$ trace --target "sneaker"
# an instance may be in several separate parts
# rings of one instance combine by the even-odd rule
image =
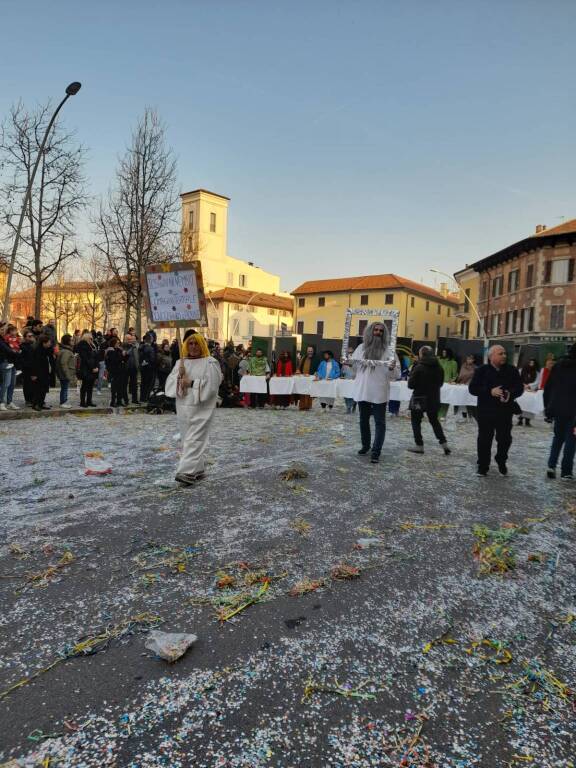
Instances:
[[[370,461],[370,463],[374,464],[378,464],[379,462],[379,457],[374,455],[372,455]]]
[[[369,451],[371,449],[367,448],[362,448],[358,451],[358,455],[366,455]]]
[[[564,480],[568,481],[572,481],[575,479],[573,474],[571,473],[567,473],[569,474],[561,474],[561,479]]]
[[[2,403],[0,403],[0,411],[6,411],[7,409],[7,408],[6,404]]]
[[[484,470],[478,469],[476,473],[478,477],[487,477],[488,474],[488,470]]]
[[[445,455],[449,455],[451,454],[451,450],[448,446],[447,443],[442,443],[441,446],[443,449]]]
[[[18,406],[12,402],[7,405],[7,408],[11,410],[20,410],[20,407]]]
[[[549,468],[546,473],[546,477],[549,479],[556,479],[556,470],[551,468]]]
[[[424,447],[422,446],[416,446],[406,449],[410,452],[416,454],[424,454]]]
[[[51,408],[52,407],[44,404],[41,406],[41,410],[50,410]]]
[[[506,476],[507,476],[508,472],[507,466],[503,463],[499,463],[498,465],[498,469],[501,475]]]
[[[63,403],[65,404],[61,404],[60,407],[62,409],[70,409],[73,407],[68,403]]]
[[[92,403],[88,403],[87,402],[86,407],[97,407],[96,404]]]

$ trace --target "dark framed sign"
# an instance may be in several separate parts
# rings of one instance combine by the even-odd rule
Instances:
[[[148,317],[154,326],[172,328],[198,326],[207,326],[206,300],[204,290],[200,260],[153,265],[146,268],[144,280],[144,289]]]

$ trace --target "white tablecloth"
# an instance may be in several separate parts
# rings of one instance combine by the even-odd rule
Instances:
[[[267,393],[267,382],[265,376],[259,376],[243,375],[240,381],[240,391],[243,393],[258,393],[263,394]]]
[[[303,394],[315,397],[345,397],[352,398],[354,393],[354,380],[342,379],[315,382],[312,376],[297,376],[295,377],[273,377],[270,381],[270,394],[276,395],[291,394]],[[469,394],[467,385],[449,384],[444,384],[441,390],[441,403],[455,406],[477,405],[477,398]],[[527,413],[538,414],[543,412],[544,408],[542,391],[535,392],[525,392],[517,401],[521,409]],[[409,402],[412,392],[408,387],[406,381],[395,381],[390,384],[390,399],[405,402]],[[245,388],[252,385],[248,380],[255,380],[260,387],[264,377],[244,376],[241,381],[241,392],[264,392],[265,389],[253,389]]]

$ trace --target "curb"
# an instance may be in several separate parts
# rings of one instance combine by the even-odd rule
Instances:
[[[110,407],[82,408],[61,409],[57,407],[39,412],[28,409],[24,409],[17,411],[0,412],[0,422],[7,421],[32,419],[56,418],[71,415],[78,416],[97,415],[101,415],[117,413],[130,413],[147,410],[145,405],[122,407],[115,409]]]

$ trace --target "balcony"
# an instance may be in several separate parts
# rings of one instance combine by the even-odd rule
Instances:
[[[470,309],[469,304],[464,302],[460,303],[455,311],[455,316],[459,318],[465,318],[469,315]]]

